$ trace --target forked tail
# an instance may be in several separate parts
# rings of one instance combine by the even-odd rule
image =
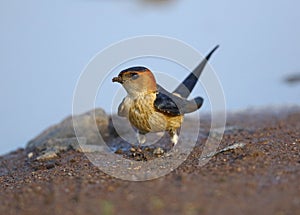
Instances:
[[[185,98],[187,98],[190,94],[195,86],[198,80],[208,61],[214,52],[218,49],[219,45],[217,45],[202,61],[184,80],[173,92],[173,93],[178,94],[182,97]]]

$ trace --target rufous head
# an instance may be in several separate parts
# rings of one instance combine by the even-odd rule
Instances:
[[[157,88],[156,86],[156,82],[155,78],[153,74],[148,68],[139,66],[140,67],[132,67],[124,70],[120,72],[118,76],[113,78],[112,81],[115,82],[121,83],[129,95],[134,96],[135,96],[146,93],[155,92]]]

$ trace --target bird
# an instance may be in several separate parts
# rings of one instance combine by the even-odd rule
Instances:
[[[190,100],[187,99],[194,88],[200,76],[212,54],[218,49],[219,44],[212,49],[200,63],[175,89],[172,93],[168,91],[158,84],[151,70],[143,66],[136,66],[125,69],[120,72],[117,77],[113,77],[112,82],[120,83],[126,91],[127,95],[120,104],[118,108],[118,116],[127,118],[136,131],[138,144],[139,145],[146,143],[146,134],[150,132],[168,132],[173,146],[177,145],[179,137],[177,133],[183,122],[184,115],[198,110],[202,105],[204,100],[200,96]]]

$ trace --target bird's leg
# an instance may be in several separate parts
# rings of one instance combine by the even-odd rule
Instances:
[[[171,138],[171,141],[174,147],[177,143],[178,141],[178,136],[176,131],[172,130],[171,131],[170,129],[169,134]]]
[[[138,146],[139,149],[140,147],[140,146],[146,142],[146,137],[144,133],[140,133],[138,130],[137,134]]]

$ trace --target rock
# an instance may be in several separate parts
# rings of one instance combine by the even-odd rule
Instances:
[[[58,153],[72,149],[77,151],[84,152],[89,152],[100,151],[104,148],[100,146],[102,142],[101,141],[99,133],[103,139],[107,139],[110,133],[109,128],[109,118],[102,109],[96,109],[80,115],[78,115],[73,117],[71,116],[65,119],[60,123],[50,127],[43,132],[32,140],[28,142],[27,147],[26,147],[29,152],[28,157],[33,157],[33,154],[30,154],[34,151],[38,160],[45,160],[50,159],[56,157]],[[74,125],[76,129],[76,136],[75,134]],[[78,139],[81,145],[79,146]]]
[[[74,138],[52,138],[45,141],[40,144],[37,145],[33,148],[39,151],[47,151],[51,150],[57,152],[66,151],[70,149],[75,149],[73,150],[79,151],[78,148],[80,148],[79,145],[78,141],[76,137],[72,137]]]
[[[33,152],[31,152],[27,154],[27,156],[29,159],[33,157]]]
[[[55,158],[58,156],[55,151],[47,151],[47,152],[41,155],[36,158],[38,161],[43,161]]]
[[[164,154],[164,150],[160,147],[158,147],[154,149],[153,154],[157,156],[160,156]]]
[[[101,135],[106,137],[109,136],[109,132],[108,128],[109,124],[109,118],[102,109],[97,109],[90,111],[81,115],[75,116],[74,117],[70,116],[65,119],[60,123],[50,127],[44,131],[39,135],[32,140],[27,143],[27,148],[33,148],[38,147],[42,144],[51,139],[61,139],[72,138],[76,137],[74,129],[73,122],[76,123],[76,127],[77,127],[81,130],[79,135],[84,136],[87,140],[87,144],[90,144],[90,142],[93,142],[95,136],[98,135],[98,130],[100,131]],[[98,129],[96,132],[94,122],[96,122]],[[94,113],[95,115],[95,121],[94,118]]]
[[[291,74],[285,77],[284,81],[289,84],[294,84],[298,83],[299,85],[300,81],[300,73],[294,73],[296,74]]]

